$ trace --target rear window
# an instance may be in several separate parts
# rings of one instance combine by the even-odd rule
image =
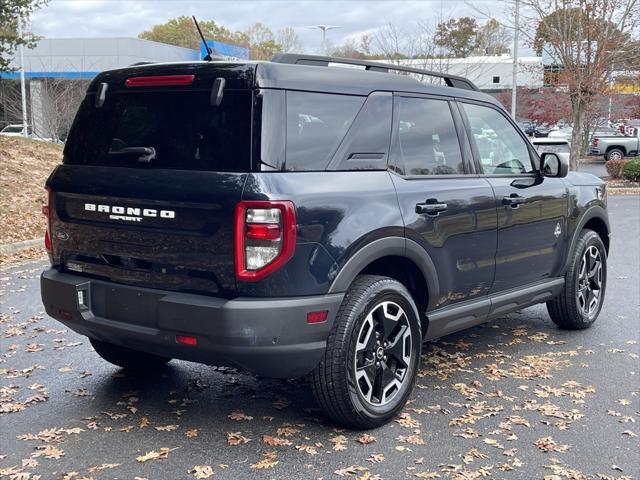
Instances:
[[[367,97],[317,93],[286,91],[286,116],[287,120],[286,139],[286,149],[284,170],[325,170],[333,154],[342,140],[364,102]]]
[[[252,92],[248,90],[225,90],[221,106],[210,106],[210,91],[140,92],[109,93],[102,108],[95,108],[93,96],[88,96],[82,104],[65,148],[65,162],[75,164],[220,171],[248,171],[250,167],[252,103]]]

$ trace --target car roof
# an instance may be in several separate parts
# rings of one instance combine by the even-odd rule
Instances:
[[[128,76],[138,76],[201,72],[203,76],[215,77],[216,72],[224,72],[233,78],[227,78],[226,88],[270,88],[366,96],[375,91],[401,92],[452,97],[487,102],[502,108],[500,103],[490,95],[477,91],[446,86],[425,84],[417,80],[413,74],[409,75],[367,70],[352,67],[324,66],[279,63],[267,61],[198,61],[194,62],[153,63],[133,66],[101,72],[88,88],[88,92],[95,91],[99,83],[106,81],[110,83],[109,91],[122,85]]]
[[[375,91],[387,91],[446,96],[483,101],[499,105],[498,101],[493,97],[482,92],[440,85],[425,84],[416,79],[416,75],[408,75],[365,70],[361,68],[334,66],[323,66],[292,64],[285,64],[270,62],[256,62],[256,86],[264,88],[275,88],[359,95],[368,95]]]

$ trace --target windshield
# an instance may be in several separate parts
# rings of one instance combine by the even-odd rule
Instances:
[[[5,127],[2,131],[2,133],[21,133],[23,129],[22,125],[17,125],[13,126],[9,126]]]
[[[547,143],[543,144],[534,144],[536,150],[540,153],[544,153],[548,152],[553,153],[570,153],[570,146],[566,143]]]
[[[128,92],[108,95],[103,108],[95,108],[93,96],[88,96],[81,106],[65,148],[65,163],[93,165],[221,171],[248,171],[250,167],[252,92],[248,90],[225,90],[223,100],[219,107],[211,106],[210,91]]]

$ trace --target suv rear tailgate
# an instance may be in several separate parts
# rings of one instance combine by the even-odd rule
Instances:
[[[222,296],[232,296],[235,289],[233,254],[233,215],[235,205],[240,199],[246,174],[154,169],[148,170],[112,167],[61,165],[51,177],[47,185],[51,192],[51,231],[53,239],[53,259],[62,269],[121,283],[170,290],[203,293]]]

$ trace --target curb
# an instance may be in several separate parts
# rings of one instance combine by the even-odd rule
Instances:
[[[13,243],[10,244],[0,245],[0,254],[10,254],[14,253],[23,249],[30,248],[43,245],[43,239],[41,238],[34,239]]]

